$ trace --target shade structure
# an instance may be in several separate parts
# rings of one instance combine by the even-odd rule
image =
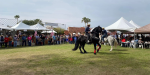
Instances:
[[[13,30],[5,25],[0,24],[0,30],[4,29],[9,30]]]
[[[48,29],[47,28],[43,26],[38,23],[36,25],[30,26],[30,29],[35,30],[50,30]]]
[[[137,28],[140,28],[140,26],[135,23],[131,20],[132,21],[128,22]]]
[[[146,25],[140,28],[136,29],[135,28],[135,33],[150,33],[150,24]]]
[[[132,32],[136,29],[135,26],[134,26],[131,24],[126,20],[122,17],[120,19],[111,25],[105,28],[107,30],[112,31],[110,30],[123,31],[131,31]]]
[[[21,22],[16,25],[12,27],[11,28],[15,30],[33,30],[29,28],[31,27],[30,26],[25,24]]]
[[[53,30],[54,31],[50,30],[52,31],[43,31],[40,33],[53,33],[51,32],[56,33],[57,33],[57,32]]]

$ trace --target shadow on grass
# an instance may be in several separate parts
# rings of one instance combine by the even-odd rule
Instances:
[[[101,51],[97,52],[97,54],[106,54],[110,55],[123,54],[130,54],[128,53],[116,52],[99,52]],[[87,52],[89,53],[84,53],[86,54],[90,53],[94,54],[94,52]]]
[[[113,51],[129,51],[126,49],[113,49]]]

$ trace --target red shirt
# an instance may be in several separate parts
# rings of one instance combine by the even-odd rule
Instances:
[[[126,40],[124,39],[120,40],[123,42],[126,42]]]
[[[7,38],[6,36],[4,39],[5,42],[8,42],[9,40],[8,36]]]

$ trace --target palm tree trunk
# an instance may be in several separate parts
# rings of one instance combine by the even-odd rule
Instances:
[[[18,17],[17,19],[17,25],[18,23]]]

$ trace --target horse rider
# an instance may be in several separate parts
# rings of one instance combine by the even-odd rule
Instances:
[[[86,36],[87,34],[87,40],[88,38],[87,43],[91,42],[90,41],[90,24],[88,24],[85,30]]]
[[[103,26],[102,29],[102,42],[104,42],[104,38],[107,37],[107,32]]]

